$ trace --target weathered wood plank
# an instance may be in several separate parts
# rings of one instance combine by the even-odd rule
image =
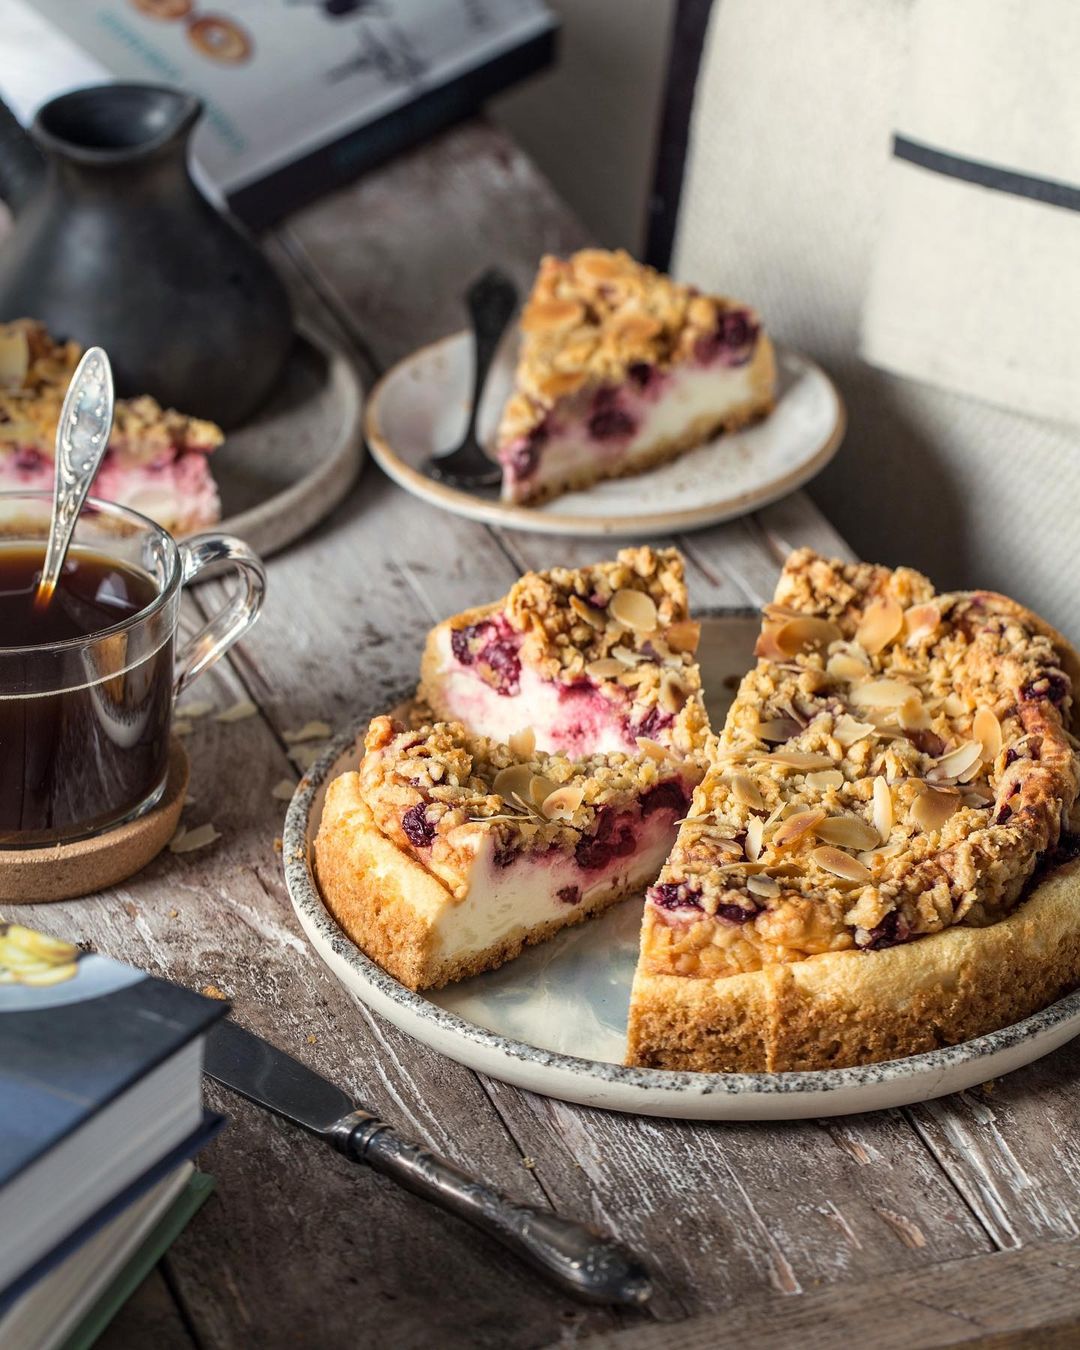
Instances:
[[[971,1257],[917,1270],[901,1271],[880,1280],[845,1282],[794,1297],[746,1300],[721,1315],[698,1318],[680,1324],[674,1340],[670,1327],[647,1326],[620,1334],[601,1334],[584,1342],[593,1350],[665,1350],[675,1343],[683,1350],[711,1350],[715,1347],[751,1345],[762,1350],[844,1350],[871,1345],[874,1350],[933,1350],[937,1347],[964,1345],[989,1350],[1023,1346],[1060,1350],[1080,1344],[1080,1244],[1065,1242],[1033,1245],[1020,1251]]]
[[[196,1350],[195,1344],[184,1324],[159,1265],[151,1272],[123,1306],[95,1344],[98,1350],[132,1350],[136,1347],[154,1346],[154,1350]]]

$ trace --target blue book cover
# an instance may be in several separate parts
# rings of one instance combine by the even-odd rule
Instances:
[[[77,947],[15,924],[0,924],[0,1190],[22,1171],[225,1014],[228,1006],[101,956],[81,952]]]

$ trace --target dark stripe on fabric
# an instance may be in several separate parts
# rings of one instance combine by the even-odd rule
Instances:
[[[999,166],[965,158],[895,135],[893,145],[894,157],[939,174],[993,190],[1024,197],[1073,211],[1080,211],[1080,188],[1073,185],[1022,173]]]

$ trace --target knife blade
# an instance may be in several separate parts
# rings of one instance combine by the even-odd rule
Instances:
[[[359,1105],[338,1086],[263,1039],[226,1019],[216,1025],[206,1039],[204,1071],[219,1083],[322,1139],[351,1160],[368,1164],[415,1193],[485,1231],[570,1294],[589,1303],[641,1306],[651,1297],[652,1285],[647,1270],[634,1255],[595,1228],[507,1197],[424,1147],[399,1135],[393,1127]]]

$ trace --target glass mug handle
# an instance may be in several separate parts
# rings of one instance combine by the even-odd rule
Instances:
[[[177,696],[196,678],[223,655],[251,628],[259,614],[265,594],[266,574],[261,560],[244,542],[233,536],[208,534],[198,536],[178,545],[182,571],[181,585],[185,587],[209,567],[228,562],[237,573],[242,584],[221,609],[177,654],[173,696]]]

